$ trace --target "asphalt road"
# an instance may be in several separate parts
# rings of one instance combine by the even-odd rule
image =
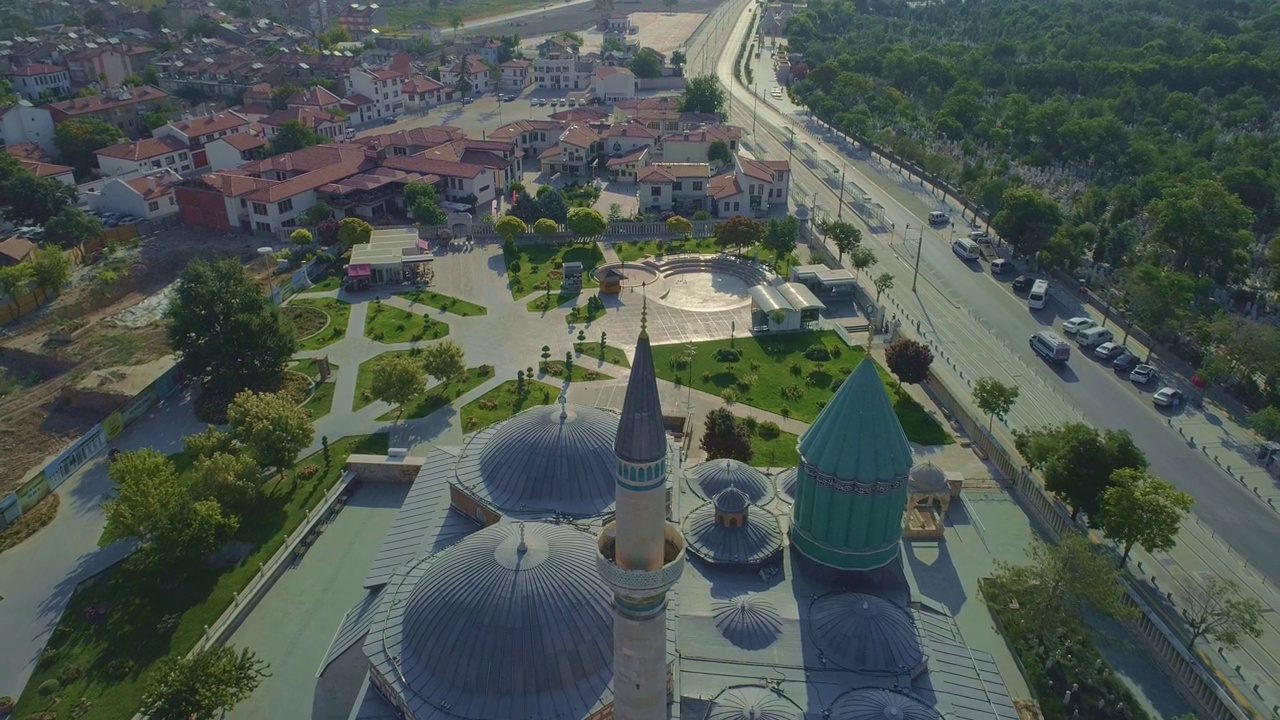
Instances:
[[[575,0],[569,3],[548,3],[542,8],[517,12],[467,23],[459,30],[459,38],[474,34],[508,35],[515,33],[524,38],[595,27],[599,19],[593,9],[593,0]],[[615,1],[615,12],[638,12],[643,11],[658,12],[667,10],[660,0],[637,0],[633,2]],[[681,0],[677,8],[678,12],[708,12],[720,6],[724,0]],[[442,30],[443,39],[447,41],[453,38],[452,30],[447,28]]]

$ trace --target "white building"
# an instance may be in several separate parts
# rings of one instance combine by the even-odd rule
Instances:
[[[134,172],[131,178],[113,177],[101,181],[100,189],[92,186],[81,186],[81,193],[92,210],[103,212],[114,212],[142,219],[156,219],[177,213],[178,209],[172,187],[180,178],[175,172],[166,169],[145,174]]]
[[[238,168],[247,163],[261,159],[262,149],[267,145],[267,141],[262,137],[248,133],[241,133],[219,138],[205,145],[204,151],[208,168],[212,171],[224,170]]]
[[[742,129],[734,126],[716,124],[704,126],[698,129],[666,134],[662,138],[662,155],[665,162],[709,162],[708,154],[713,143],[723,142],[732,156],[736,156],[742,134]]]
[[[709,164],[703,163],[668,163],[664,162],[649,165],[640,169],[638,175],[638,193],[639,207],[647,211],[664,212],[690,213],[709,208],[707,184],[711,177]]]
[[[54,123],[50,113],[45,107],[36,107],[24,99],[12,105],[0,109],[0,138],[5,146],[11,146],[26,142],[34,143],[51,156],[56,150],[53,140],[54,136]]]
[[[440,82],[457,89],[461,80],[465,78],[470,84],[470,91],[465,93],[458,92],[463,95],[473,95],[488,92],[494,89],[495,79],[491,70],[478,55],[469,55],[464,58],[440,67]]]
[[[604,102],[609,103],[619,100],[633,99],[636,95],[637,81],[633,73],[625,67],[613,66],[602,66],[594,69],[591,75],[591,86],[594,96]]]
[[[55,95],[68,95],[71,91],[71,84],[69,70],[65,68],[46,64],[34,64],[10,70],[6,74],[12,86],[12,91],[31,101],[41,100],[46,94]]]
[[[161,136],[131,142],[119,143],[95,151],[101,173],[105,176],[121,175],[136,171],[167,168],[180,172],[188,172],[194,169],[187,144],[170,135]]]
[[[518,59],[513,59],[499,65],[501,76],[501,90],[518,93],[531,84],[533,76],[531,70],[532,63],[528,60]]]
[[[411,110],[423,110],[453,99],[454,89],[426,76],[417,76],[405,82],[401,87],[401,93],[405,104],[405,108]]]
[[[403,73],[387,68],[352,67],[349,72],[348,85],[353,94],[362,95],[374,101],[372,117],[365,120],[379,119],[396,115],[404,111],[405,107],[402,91],[406,78]]]
[[[153,137],[169,136],[185,143],[192,153],[192,164],[194,168],[201,169],[210,165],[204,148],[217,139],[249,132],[250,120],[243,115],[232,111],[223,111],[193,118],[187,117],[179,121],[152,130]]]
[[[537,58],[533,63],[534,86],[539,89],[568,90],[585,90],[590,88],[592,73],[595,68],[594,63],[569,56]]]

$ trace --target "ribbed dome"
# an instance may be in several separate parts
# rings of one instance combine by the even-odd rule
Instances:
[[[784,697],[766,688],[758,686],[744,686],[724,690],[713,702],[711,708],[706,716],[707,720],[803,720],[803,714],[795,704]]]
[[[820,474],[843,482],[874,483],[890,483],[907,475],[912,465],[912,452],[889,396],[872,360],[864,358],[839,388],[799,440],[798,450],[804,462]]]
[[[782,633],[782,622],[776,607],[770,602],[756,595],[743,595],[723,600],[713,601],[712,610],[716,626],[724,637],[737,647],[748,650],[757,650],[770,646]]]
[[[832,720],[940,720],[939,713],[918,700],[909,696],[882,689],[856,689],[848,692],[840,696],[833,705],[830,716]]]
[[[713,504],[716,510],[721,513],[739,513],[745,511],[750,503],[748,496],[742,491],[734,487],[728,487],[715,495],[713,499]]]
[[[909,483],[910,491],[930,493],[945,492],[949,489],[947,484],[945,472],[940,468],[931,463],[927,462],[913,466],[909,476]]]
[[[922,667],[923,656],[918,633],[911,616],[906,610],[875,596],[857,593],[834,593],[820,597],[811,604],[809,621],[816,645],[828,660],[846,669],[857,671],[908,674],[914,675]]]
[[[593,516],[604,512],[614,503],[616,462],[613,446],[620,421],[615,414],[589,407],[569,405],[563,409],[559,406],[540,406],[526,410],[492,428],[492,432],[482,431],[469,442],[464,456],[458,463],[457,476],[460,483],[505,512],[531,511],[558,512],[577,517]]]
[[[775,483],[779,491],[787,500],[794,501],[796,496],[797,482],[797,468],[793,467],[778,474],[775,478]]]
[[[773,497],[774,491],[773,486],[769,478],[759,471],[744,463],[733,459],[717,459],[702,463],[686,472],[693,486],[701,496],[707,499],[713,498],[721,491],[728,487],[736,487],[746,493],[753,504],[763,504]]]
[[[741,525],[730,527],[718,523],[716,519],[717,511],[713,503],[705,503],[691,511],[682,524],[687,550],[703,560],[713,563],[736,564],[760,564],[774,557],[782,548],[782,532],[777,519],[773,514],[762,508],[752,508]]]
[[[595,566],[596,545],[592,536],[567,526],[529,523],[495,525],[481,530],[434,557],[404,603],[401,670],[407,684],[427,703],[461,717],[491,720],[526,718],[581,718],[608,692],[612,675],[613,635],[610,592],[599,578]]]

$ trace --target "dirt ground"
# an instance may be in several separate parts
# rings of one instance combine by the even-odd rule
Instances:
[[[56,453],[103,418],[99,414],[73,411],[58,400],[62,389],[95,370],[149,362],[169,353],[162,325],[158,323],[135,329],[118,325],[112,317],[170,285],[193,257],[235,256],[246,262],[253,260],[257,244],[252,237],[211,233],[187,228],[174,228],[107,250],[92,263],[77,268],[71,286],[47,306],[15,323],[0,328],[0,458],[0,497],[10,492],[45,458]]]
[[[649,47],[669,57],[672,52],[683,48],[687,40],[706,17],[706,13],[672,12],[636,12],[630,14],[630,19],[637,28],[637,34],[632,38],[643,47]]]

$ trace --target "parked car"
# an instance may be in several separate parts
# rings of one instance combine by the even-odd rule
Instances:
[[[1062,331],[1067,334],[1074,334],[1078,332],[1090,329],[1099,325],[1096,321],[1089,317],[1083,316],[1077,316],[1064,321],[1062,325]]]
[[[1006,259],[1001,258],[991,262],[990,269],[993,274],[1002,274],[1011,271],[1013,268],[1013,263]]]
[[[382,123],[384,125],[392,125],[397,122],[397,118],[388,116],[388,117],[383,118]]]
[[[464,97],[459,101],[463,105],[467,105],[472,103],[473,99],[469,97]]]
[[[1150,382],[1156,375],[1156,370],[1152,365],[1140,364],[1130,373],[1129,380],[1137,384],[1144,385]]]
[[[983,230],[976,230],[969,233],[969,238],[974,241],[980,244],[987,245],[991,245],[991,238],[988,232]]]
[[[1135,354],[1131,351],[1126,349],[1122,354],[1115,358],[1112,362],[1113,369],[1119,372],[1129,371],[1133,367],[1138,364],[1138,360]]]
[[[138,220],[135,216],[127,215],[118,219],[119,225],[125,225],[132,224],[138,222]]]
[[[1153,395],[1152,400],[1155,405],[1161,407],[1175,407],[1181,404],[1183,397],[1181,390],[1166,386],[1161,388]]]
[[[535,107],[539,105],[539,100],[535,98],[530,100],[530,105],[531,107]]]
[[[1098,346],[1094,351],[1095,356],[1104,361],[1110,361],[1130,351],[1124,346],[1114,342],[1107,342]]]
[[[544,98],[538,100],[538,104],[540,107],[544,107],[548,105],[548,100]]]
[[[1021,292],[1029,290],[1032,286],[1034,282],[1034,279],[1026,275],[1019,275],[1012,281],[1011,286],[1014,291]]]

